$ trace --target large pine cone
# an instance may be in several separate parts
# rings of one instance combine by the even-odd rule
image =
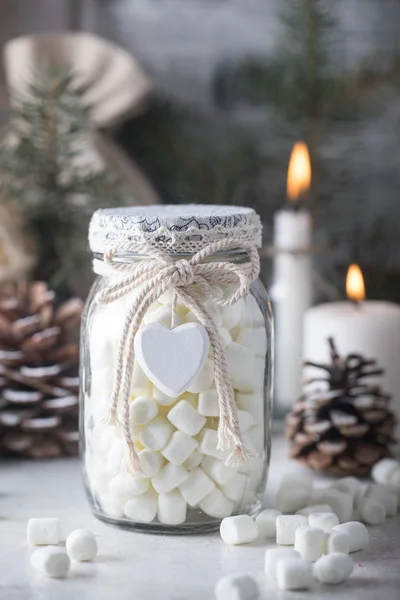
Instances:
[[[78,450],[78,397],[79,331],[82,312],[82,301],[76,298],[71,299],[57,307],[55,295],[44,282],[36,282],[29,285],[25,283],[3,287],[0,293],[0,454],[17,455],[38,458],[45,458],[76,454]]]

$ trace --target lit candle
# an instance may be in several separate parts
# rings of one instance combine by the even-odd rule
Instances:
[[[366,301],[363,278],[361,271],[357,265],[351,265],[348,271],[346,282],[346,290],[349,301],[324,304],[309,309],[305,315],[304,332],[304,359],[317,362],[330,362],[327,339],[333,336],[338,351],[341,356],[351,353],[361,353],[366,358],[377,360],[377,365],[385,370],[383,377],[376,378],[376,383],[380,383],[384,391],[392,395],[392,408],[400,421],[400,305],[383,301]],[[312,375],[314,371],[310,367],[306,375]],[[372,384],[374,379],[370,378]]]
[[[276,413],[281,416],[290,410],[294,402],[301,392],[302,366],[303,328],[304,312],[311,306],[312,296],[310,249],[311,243],[311,217],[303,202],[311,184],[311,168],[307,146],[303,143],[297,143],[294,147],[289,163],[287,185],[287,205],[274,216],[274,244],[275,248],[274,271],[274,283],[271,290],[271,295],[274,305],[275,337],[276,344],[275,365]]]

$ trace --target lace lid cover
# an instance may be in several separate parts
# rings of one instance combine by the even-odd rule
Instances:
[[[209,205],[152,205],[98,210],[93,214],[89,229],[89,248],[95,253],[102,253],[112,245],[123,242],[146,243],[158,249],[176,253],[195,253],[211,243],[223,239],[237,239],[239,249],[242,242],[251,243],[257,247],[261,246],[262,227],[259,215],[252,209],[245,207]]]

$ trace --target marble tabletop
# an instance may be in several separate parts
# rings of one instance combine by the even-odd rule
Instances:
[[[82,488],[80,462],[76,459],[28,462],[18,461],[0,463],[0,600],[110,600],[114,595],[119,600],[212,600],[215,583],[221,576],[238,572],[248,572],[258,579],[261,589],[260,599],[293,600],[313,596],[319,600],[326,598],[345,600],[398,600],[400,596],[400,516],[389,519],[382,525],[370,528],[371,543],[368,549],[352,555],[356,564],[355,572],[348,581],[337,586],[318,586],[310,592],[285,592],[273,589],[265,581],[263,574],[264,555],[267,543],[261,542],[239,547],[231,547],[222,542],[218,533],[201,536],[162,536],[134,533],[107,526],[92,516]],[[65,534],[76,528],[88,528],[98,537],[99,555],[93,563],[74,564],[68,578],[64,580],[45,579],[33,572],[28,560],[32,551],[26,544],[26,522],[32,516],[60,516]],[[294,462],[287,460],[285,443],[280,435],[274,440],[266,503],[275,490],[280,477],[284,472],[305,470]]]

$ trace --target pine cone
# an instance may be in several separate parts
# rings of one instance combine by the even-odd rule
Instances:
[[[347,475],[367,475],[375,463],[382,458],[390,455],[389,446],[395,442],[393,435],[396,423],[395,417],[389,407],[390,396],[382,392],[380,386],[365,383],[365,378],[381,375],[383,371],[375,366],[376,360],[367,360],[357,354],[348,355],[344,360],[338,355],[333,340],[329,339],[332,364],[321,364],[306,362],[305,366],[317,367],[325,372],[324,376],[311,379],[305,383],[313,386],[313,390],[307,391],[300,397],[286,419],[286,434],[291,443],[290,450],[291,457],[295,458],[313,469],[340,476]],[[322,389],[315,391],[316,382],[323,382]]]
[[[17,455],[36,458],[50,458],[65,454],[74,456],[78,450],[78,374],[79,352],[78,338],[82,311],[82,301],[76,298],[71,299],[56,308],[55,294],[42,282],[36,282],[29,285],[25,283],[4,287],[0,292],[0,454]]]

